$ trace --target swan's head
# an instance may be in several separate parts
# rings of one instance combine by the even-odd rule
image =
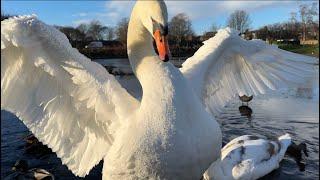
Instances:
[[[136,5],[140,7],[139,10],[140,19],[143,25],[153,37],[155,46],[155,50],[161,60],[165,62],[169,60],[170,53],[169,49],[167,35],[168,37],[168,19],[167,8],[163,0],[155,1],[157,0],[153,1],[138,1]]]

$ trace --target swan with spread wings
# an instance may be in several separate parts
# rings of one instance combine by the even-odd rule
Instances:
[[[83,178],[100,160],[104,160],[103,179],[119,179],[149,178],[172,179],[178,178],[191,179],[200,178],[209,165],[220,157],[221,143],[221,131],[219,125],[210,113],[214,114],[232,98],[238,94],[253,94],[264,93],[266,89],[273,89],[298,83],[311,76],[313,72],[312,58],[287,52],[259,41],[247,41],[240,38],[235,32],[228,28],[219,31],[216,36],[204,42],[202,47],[178,69],[170,63],[167,39],[168,30],[167,11],[164,1],[137,1],[130,18],[127,43],[128,54],[131,66],[142,87],[143,95],[141,100],[136,99],[127,92],[112,75],[107,72],[103,67],[84,56],[71,46],[66,36],[54,28],[41,22],[34,16],[25,16],[15,17],[1,22],[1,109],[9,111],[19,117],[38,139],[52,149],[67,167],[76,175]],[[156,41],[156,51],[152,42]]]

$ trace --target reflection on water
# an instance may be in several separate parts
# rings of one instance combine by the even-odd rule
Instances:
[[[305,168],[306,164],[304,156],[309,157],[307,149],[307,147],[306,143],[303,142],[298,145],[297,144],[293,142],[288,148],[286,154],[294,159],[299,168],[300,171],[305,171]]]
[[[251,120],[251,116],[253,112],[251,108],[250,107],[245,105],[242,105],[238,108],[241,115],[241,116],[245,116],[246,117],[250,120]]]
[[[286,155],[279,168],[261,179],[265,180],[280,179],[286,180],[289,179],[318,179],[319,177],[319,117],[319,103],[311,99],[301,98],[287,98],[280,95],[274,95],[270,96],[257,96],[250,102],[250,106],[243,106],[238,98],[231,102],[225,109],[216,119],[220,123],[223,134],[223,144],[227,143],[232,139],[238,136],[248,134],[256,135],[259,134],[271,137],[282,135],[287,132],[291,134],[295,142],[306,142],[308,149],[309,157],[297,164],[295,159]],[[25,141],[21,138],[28,134],[26,127],[12,114],[2,111],[1,116],[1,177],[4,177],[11,173],[11,168],[17,159],[27,159],[31,168],[36,167],[46,169],[55,175],[56,179],[81,179],[74,176],[65,166],[61,165],[61,161],[57,158],[55,154],[49,154],[45,156],[37,157],[24,152]],[[116,77],[127,90],[137,98],[141,99],[141,88],[136,79],[131,76]],[[101,175],[102,161],[98,166],[93,169],[85,179],[101,179]],[[299,165],[305,166],[305,171],[301,171]]]

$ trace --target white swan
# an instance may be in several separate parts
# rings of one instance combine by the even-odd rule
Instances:
[[[32,16],[17,17],[1,22],[1,108],[16,114],[34,134],[41,141],[53,150],[62,161],[75,175],[83,177],[102,159],[104,159],[103,179],[141,179],[145,178],[164,179],[199,179],[208,166],[220,156],[221,142],[221,131],[218,124],[206,111],[212,112],[227,101],[238,92],[247,92],[263,93],[263,88],[277,88],[281,79],[289,83],[299,81],[311,74],[313,65],[305,64],[312,59],[282,51],[259,42],[242,40],[229,29],[222,30],[213,38],[205,42],[204,46],[199,49],[196,54],[185,62],[181,71],[169,63],[160,60],[167,60],[168,50],[166,42],[167,24],[167,11],[163,1],[137,1],[131,15],[128,33],[128,53],[131,66],[143,89],[143,98],[139,101],[126,92],[112,75],[108,74],[102,66],[91,61],[72,48],[65,36],[53,27],[46,25]],[[158,57],[153,47],[153,38],[157,43]]]
[[[133,70],[140,82],[143,90],[143,96],[140,103],[124,90],[113,76],[107,73],[103,67],[80,54],[71,47],[67,39],[61,32],[39,21],[34,17],[19,17],[1,22],[2,27],[1,34],[1,78],[1,108],[5,109],[16,114],[34,134],[37,138],[53,150],[62,161],[75,175],[84,176],[102,159],[104,159],[103,179],[148,179],[152,178],[173,179],[177,177],[189,179],[199,179],[212,162],[218,158],[221,147],[221,133],[218,123],[207,113],[179,70],[170,63],[163,62],[167,57],[166,41],[167,15],[165,4],[161,1],[138,1],[133,10],[130,20],[128,34],[128,54]],[[158,40],[160,59],[153,49],[153,36]]]
[[[203,176],[205,180],[217,180],[224,179],[222,180],[245,179],[257,179],[269,173],[273,170],[279,167],[279,163],[283,158],[286,151],[288,147],[291,143],[291,138],[289,134],[284,135],[275,140],[269,140],[263,136],[258,136],[246,135],[238,137],[234,139],[224,146],[221,151],[221,160],[215,161],[208,169]]]

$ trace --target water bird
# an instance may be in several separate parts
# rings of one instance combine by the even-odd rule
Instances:
[[[30,169],[26,160],[17,160],[12,169],[15,172],[4,178],[4,180],[10,180],[14,179],[23,180],[53,180],[55,179],[53,175],[49,172],[46,170],[38,168],[34,168]]]
[[[32,134],[30,134],[23,138],[24,139],[26,143],[24,149],[26,153],[33,154],[37,156],[42,156],[53,153],[52,152],[51,149],[44,145],[31,133]]]
[[[292,140],[289,134],[285,134],[273,140],[260,135],[259,136],[253,135],[246,135],[238,137],[232,140],[222,148],[221,153],[221,159],[211,164],[207,171],[203,174],[203,179],[207,180],[228,179],[257,179],[266,175],[275,169],[279,167],[279,163],[283,158],[287,150],[291,149],[295,152],[301,152],[302,149],[293,146]]]
[[[27,144],[32,144],[37,143],[40,141],[31,133],[30,133],[24,137],[23,136],[23,140],[25,140]]]
[[[239,94],[239,99],[243,102],[241,103],[246,102],[248,106],[248,104],[253,98],[253,95],[249,96],[245,95],[240,96]]]
[[[132,11],[128,27],[127,46],[129,60],[133,70],[142,87],[143,93],[141,100],[133,97],[121,85],[114,76],[108,73],[103,67],[84,56],[71,46],[66,36],[58,30],[40,21],[34,16],[21,16],[1,21],[1,108],[17,115],[39,140],[52,149],[73,174],[82,177],[86,176],[95,165],[104,159],[103,179],[198,179],[214,160],[219,159],[222,139],[220,127],[214,116],[232,99],[241,92],[248,94],[263,94],[268,90],[302,82],[314,74],[313,67],[310,62],[315,62],[313,58],[284,51],[258,40],[247,41],[238,36],[238,32],[229,28],[222,29],[212,38],[206,41],[193,56],[187,59],[180,69],[171,64],[168,42],[168,14],[164,1],[137,1]]]

